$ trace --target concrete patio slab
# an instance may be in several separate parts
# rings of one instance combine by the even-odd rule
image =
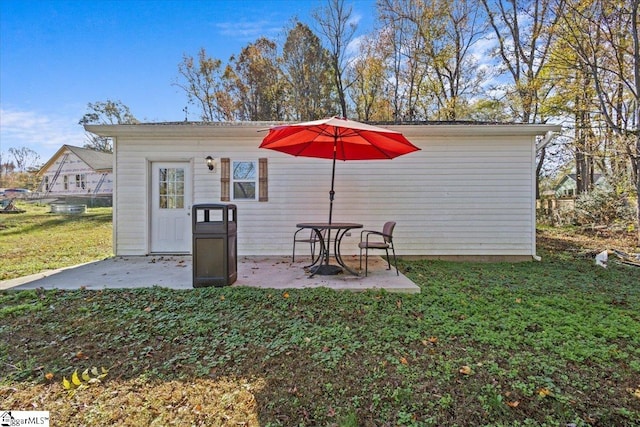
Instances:
[[[17,290],[42,288],[47,289],[70,289],[141,288],[157,286],[175,289],[192,289],[192,256],[131,256],[129,257],[116,257],[58,270],[54,270],[19,278],[0,282],[0,290],[12,289]],[[238,280],[232,285],[262,288],[283,289],[325,287],[338,290],[361,291],[372,289],[384,289],[390,292],[419,293],[421,289],[404,275],[396,275],[395,269],[386,270],[386,261],[379,257],[369,257],[369,277],[341,274],[330,276],[316,276],[309,278],[303,267],[309,262],[309,258],[299,257],[294,264],[289,256],[255,256],[253,257],[239,257],[238,262]],[[358,257],[350,256],[344,260],[353,269],[358,269]]]

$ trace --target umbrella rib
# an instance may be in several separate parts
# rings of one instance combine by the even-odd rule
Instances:
[[[299,156],[303,155],[302,153],[307,149],[309,145],[313,143],[317,138],[323,135],[328,136],[332,136],[328,133],[325,133],[325,131],[322,127],[316,126],[312,127],[308,129],[316,129],[320,132],[316,132],[314,137],[308,141],[303,144],[301,144],[301,148],[293,155],[295,156]],[[301,129],[301,131],[305,130],[306,129]]]

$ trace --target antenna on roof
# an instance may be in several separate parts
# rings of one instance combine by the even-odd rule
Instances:
[[[184,121],[187,122],[188,122],[188,108],[189,107],[185,106],[182,111],[185,113],[185,117]]]

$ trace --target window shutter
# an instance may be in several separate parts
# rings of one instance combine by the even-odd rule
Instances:
[[[268,158],[260,158],[259,161],[259,202],[267,202],[268,200]]]
[[[220,180],[221,184],[221,190],[220,201],[230,201],[230,158],[221,158],[220,160],[221,176]]]

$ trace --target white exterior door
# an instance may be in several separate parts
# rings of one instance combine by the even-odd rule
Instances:
[[[192,185],[190,165],[188,162],[152,162],[152,179],[151,190],[152,196],[150,244],[152,253],[189,253],[191,249],[191,213]]]

